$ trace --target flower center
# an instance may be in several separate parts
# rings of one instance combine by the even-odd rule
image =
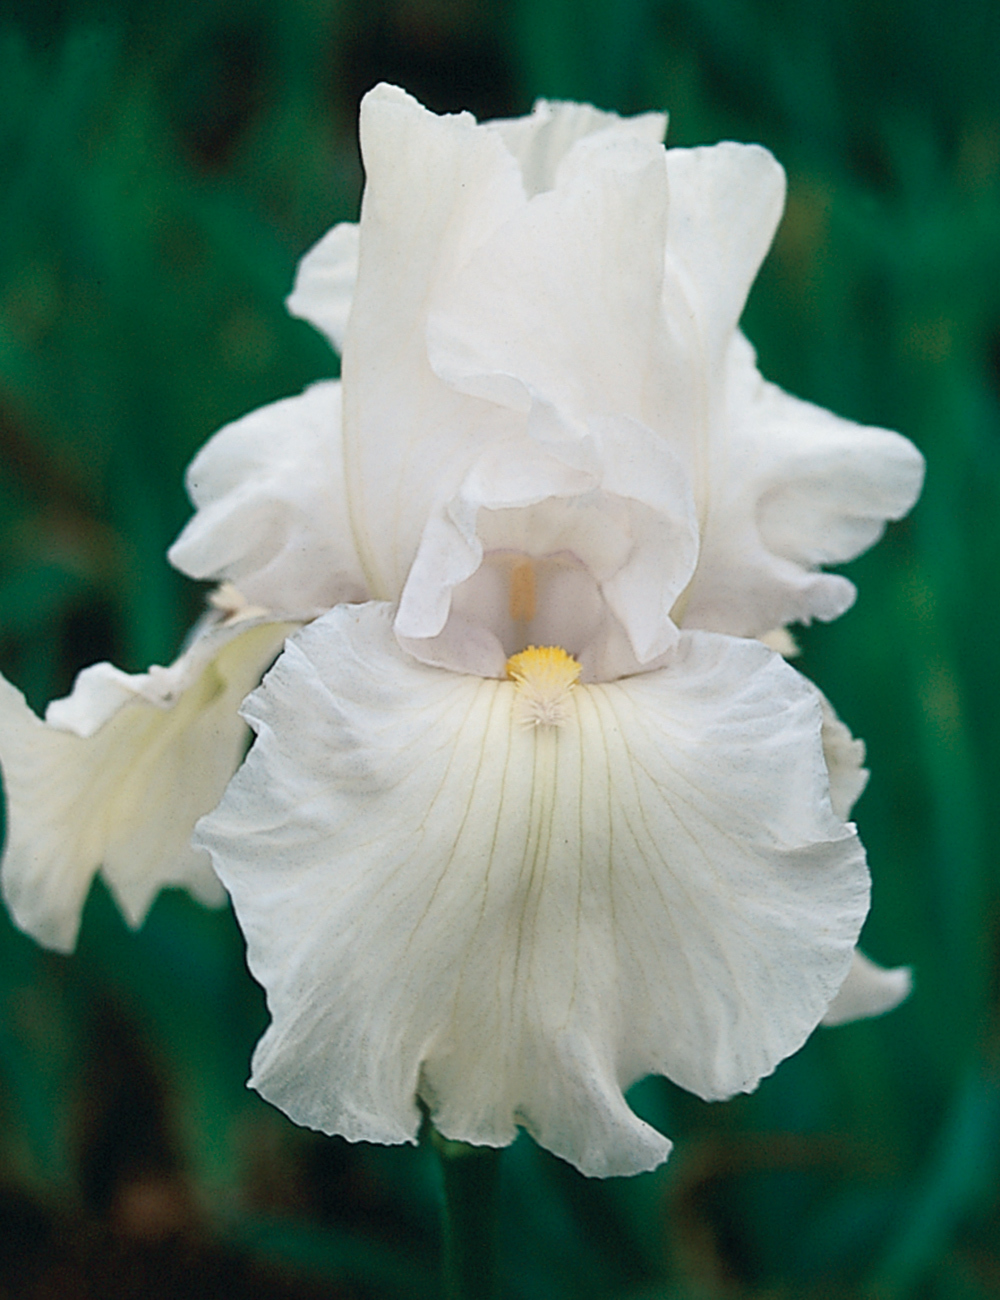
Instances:
[[[529,624],[535,617],[537,612],[537,587],[534,565],[530,559],[523,559],[516,562],[511,570],[509,581],[509,592],[508,605],[510,617],[515,623]]]
[[[517,707],[522,722],[529,727],[558,726],[567,721],[570,715],[569,698],[581,674],[581,664],[559,646],[530,647],[512,656],[506,662],[506,675],[517,687]]]

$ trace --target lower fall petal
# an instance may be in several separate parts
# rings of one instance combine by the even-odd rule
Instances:
[[[83,670],[70,697],[52,704],[43,723],[11,684],[0,678],[0,757],[7,800],[7,837],[2,866],[3,896],[16,923],[43,945],[65,952],[72,950],[89,887],[99,868],[130,924],[139,925],[160,888],[184,886],[204,903],[219,904],[224,896],[204,851],[190,847],[190,834],[197,819],[215,805],[243,754],[247,729],[237,713],[239,704],[277,652],[291,625],[259,622],[205,630],[173,665],[130,677],[105,663]]]
[[[522,1125],[542,1144],[592,1176],[631,1173],[657,1166],[669,1152],[669,1142],[630,1111],[623,1091],[643,1074],[661,1073],[708,1099],[751,1089],[810,1034],[844,979],[868,902],[867,870],[858,837],[830,811],[817,693],[793,670],[757,642],[686,633],[669,667],[615,683],[575,687],[557,725],[525,726],[515,683],[460,675],[415,662],[400,649],[391,632],[391,606],[338,607],[297,635],[244,709],[258,739],[219,807],[196,831],[233,898],[253,973],[266,989],[272,1021],[254,1056],[252,1085],[298,1122],[354,1140],[414,1141],[423,1100],[445,1137],[504,1146]]]

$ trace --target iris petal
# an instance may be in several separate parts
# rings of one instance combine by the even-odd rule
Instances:
[[[853,584],[841,575],[818,572],[818,566],[851,560],[879,539],[888,520],[901,518],[913,506],[922,486],[924,461],[912,442],[889,430],[859,425],[785,393],[761,379],[750,344],[737,333],[729,346],[724,393],[725,421],[711,445],[708,500],[698,568],[683,602],[685,625],[753,637],[787,622],[834,619],[850,607],[856,594]]]
[[[8,803],[7,839],[2,866],[4,899],[19,926],[45,945],[66,952],[73,948],[86,895],[99,868],[131,925],[140,924],[158,890],[168,885],[183,885],[204,902],[218,904],[224,899],[205,852],[190,847],[190,834],[197,819],[216,804],[244,752],[247,730],[237,711],[240,700],[259,679],[292,627],[259,621],[206,630],[174,665],[132,677],[104,663],[81,672],[70,696],[49,706],[46,723],[38,719],[15,688],[0,677],[0,754]]]
[[[564,724],[527,728],[515,707],[516,685],[428,668],[403,654],[391,633],[390,606],[338,608],[299,633],[245,709],[258,740],[219,808],[197,830],[234,900],[254,973],[267,990],[272,1023],[255,1054],[252,1084],[299,1122],[353,1139],[398,1142],[415,1138],[422,1097],[445,1136],[488,1145],[505,1145],[520,1126],[590,1175],[637,1172],[665,1159],[669,1143],[630,1112],[622,1091],[647,1072],[663,1073],[707,1099],[751,1089],[811,1032],[844,979],[868,901],[867,870],[856,834],[830,811],[818,696],[781,658],[754,642],[686,633],[669,667],[616,683],[575,687]]]
[[[912,988],[912,974],[908,967],[885,969],[874,963],[860,951],[856,951],[847,977],[823,1018],[822,1023],[827,1026],[837,1026],[856,1019],[880,1016],[895,1008],[908,996]]]
[[[222,428],[204,446],[187,469],[187,488],[197,510],[167,554],[172,564],[194,578],[234,582],[244,597],[279,616],[302,622],[340,601],[366,599],[367,591],[349,527],[341,451],[341,384],[328,380],[311,386],[302,394],[267,405]]]
[[[324,235],[303,257],[298,266],[293,290],[286,300],[286,306],[291,315],[307,320],[323,333],[338,352],[343,352],[345,334],[356,282],[358,264],[359,226],[355,223],[339,223]]]

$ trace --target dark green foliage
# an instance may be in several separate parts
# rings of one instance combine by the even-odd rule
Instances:
[[[39,709],[86,663],[108,657],[131,671],[171,659],[202,598],[162,557],[187,515],[181,475],[194,450],[224,421],[336,371],[336,357],[282,306],[298,256],[332,222],[355,215],[360,180],[354,127],[358,95],[380,77],[400,80],[432,106],[495,115],[526,111],[536,94],[590,99],[621,111],[669,107],[673,144],[751,138],[768,145],[789,169],[788,212],[744,319],[768,377],[847,416],[903,430],[929,458],[928,486],[915,514],[849,570],[861,590],[857,607],[834,625],[803,630],[801,662],[868,745],[873,778],[856,812],[876,881],[865,946],[878,961],[915,967],[912,1000],[886,1020],[820,1032],[752,1096],[711,1108],[657,1080],[637,1086],[634,1104],[678,1144],[664,1169],[632,1180],[592,1184],[523,1139],[504,1157],[501,1189],[505,1294],[517,1300],[868,1300],[982,1300],[1000,1293],[1000,1041],[997,1016],[1000,654],[1000,8],[977,0],[953,10],[933,0],[674,0],[384,0],[377,6],[339,0],[72,0],[6,3],[0,7],[0,666]],[[243,1087],[250,1050],[266,1019],[232,919],[167,894],[137,936],[97,886],[74,958],[46,954],[0,920],[0,1295],[270,1295],[433,1296],[439,1193],[428,1151],[354,1148],[299,1131]]]

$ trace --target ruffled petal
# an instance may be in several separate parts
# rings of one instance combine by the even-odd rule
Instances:
[[[827,1026],[835,1026],[855,1019],[881,1015],[893,1009],[908,996],[912,986],[910,968],[885,969],[876,965],[856,949],[847,978],[825,1014],[821,1023]],[[831,803],[836,816],[847,820],[870,775],[864,766],[865,744],[854,738],[824,696],[820,695],[823,718],[821,736],[824,754],[829,774]],[[787,658],[798,655],[798,648],[786,629],[778,628],[761,637],[764,642]]]
[[[336,381],[316,383],[301,394],[255,410],[217,432],[197,455],[187,470],[187,490],[197,510],[167,555],[176,567],[194,578],[233,582],[246,599],[269,610],[275,617],[304,621],[342,601],[366,600],[366,587],[350,531],[344,489],[340,439],[341,389]]]
[[[247,734],[237,708],[280,647],[291,625],[243,623],[206,629],[174,664],[132,677],[104,663],[82,671],[70,696],[50,705],[43,724],[14,687],[0,677],[0,755],[7,798],[7,838],[2,867],[3,895],[17,924],[43,945],[65,952],[73,948],[86,895],[99,868],[130,924],[139,925],[160,888],[183,885],[204,903],[219,904],[224,896],[204,851],[190,847],[190,834],[197,819],[214,806],[243,755]]]
[[[663,147],[632,135],[604,131],[578,141],[559,164],[556,187],[526,203],[470,256],[450,280],[436,287],[428,327],[428,348],[433,369],[455,387],[502,402],[505,397],[491,377],[517,379],[531,397],[552,405],[563,420],[563,441],[583,438],[587,417],[625,416],[665,433],[671,430],[672,385],[665,384],[664,332],[661,321],[667,213],[667,178]]]
[[[822,743],[830,780],[831,803],[835,814],[845,821],[849,819],[855,803],[865,789],[870,775],[864,764],[866,750],[864,742],[853,737],[850,731],[837,715],[827,699],[821,695],[820,700],[823,714]]]
[[[844,576],[819,572],[818,566],[852,560],[880,537],[888,520],[898,519],[912,507],[922,486],[924,459],[910,441],[888,430],[859,425],[788,395],[760,378],[751,346],[738,334],[731,344],[727,364],[725,420],[712,445],[709,477],[711,491],[705,518],[699,565],[684,601],[683,624],[738,635],[757,636],[780,624],[837,618],[852,604],[856,590]]]
[[[358,280],[346,336],[343,361],[345,462],[352,527],[370,592],[382,598],[398,598],[429,514],[455,495],[469,467],[487,444],[510,433],[510,411],[451,389],[433,373],[427,357],[425,329],[431,291],[449,278],[473,251],[526,202],[519,166],[497,133],[477,126],[470,115],[436,117],[398,89],[381,85],[364,97],[361,110],[361,143],[367,182],[362,205]]]
[[[404,635],[415,635],[414,593],[424,587],[428,556],[448,552],[436,588],[420,605],[436,611],[433,619],[419,615],[423,637],[442,631],[450,587],[470,574],[474,547],[462,555],[453,520],[468,513],[458,499],[500,502],[507,488],[471,492],[468,480],[484,481],[484,464],[556,461],[600,487],[611,442],[624,443],[640,425],[651,442],[675,391],[657,324],[661,308],[666,184],[663,151],[638,130],[601,130],[577,140],[559,160],[555,189],[527,201],[519,165],[495,129],[477,126],[468,116],[438,118],[392,87],[381,87],[366,97],[362,110],[362,146],[368,178],[362,212],[358,284],[345,346],[345,460],[354,534],[372,593],[397,600],[408,578],[413,585],[403,602]],[[638,500],[659,494],[660,482],[647,456],[634,447],[614,472]],[[687,441],[662,452],[686,468]]]
[[[877,965],[860,952],[856,951],[846,979],[821,1021],[826,1026],[834,1026],[858,1019],[880,1016],[895,1008],[908,996],[912,988],[912,974],[908,967],[886,969]]]
[[[328,232],[300,259],[292,292],[286,300],[286,306],[291,315],[307,320],[324,334],[338,352],[343,352],[344,340],[358,271],[359,229],[357,223],[339,223]]]
[[[454,588],[472,577],[484,557],[476,523],[480,510],[526,509],[546,498],[573,499],[577,525],[557,545],[589,567],[594,520],[627,507],[626,542],[615,567],[598,575],[604,599],[633,644],[630,668],[668,651],[677,637],[669,612],[693,571],[697,550],[697,527],[688,475],[689,446],[676,451],[644,421],[670,427],[671,393],[659,330],[666,214],[666,176],[662,147],[634,132],[603,130],[576,141],[559,160],[554,189],[512,204],[506,219],[430,288],[426,352],[434,372],[452,391],[452,404],[463,394],[474,401],[464,427],[439,423],[422,443],[429,451],[450,443],[447,477],[467,468],[454,493],[430,511],[405,578],[396,630],[411,644],[417,638],[436,639],[444,632]],[[483,662],[481,641],[476,635],[461,642],[469,647],[468,669]],[[430,651],[436,662],[458,642],[450,633]],[[415,430],[422,415],[407,410],[408,422]],[[362,220],[363,242],[370,226],[367,208]]]
[[[234,900],[254,974],[266,988],[272,1023],[254,1055],[252,1085],[298,1122],[355,1140],[413,1141],[419,1126],[418,1095],[445,1136],[494,1147],[511,1142],[519,1125],[589,1175],[649,1170],[665,1158],[670,1143],[631,1113],[622,1091],[643,1074],[660,1072],[708,1099],[750,1089],[810,1034],[843,981],[867,906],[867,871],[857,835],[830,812],[816,692],[761,644],[703,634],[685,635],[669,667],[616,683],[574,688],[563,726],[524,727],[513,682],[464,677],[424,666],[401,653],[391,633],[392,608],[373,605],[335,610],[298,634],[245,708],[258,739],[220,806],[197,830]]]
[[[855,738],[838,716],[826,697],[819,693],[822,715],[821,739],[829,775],[831,804],[835,815],[845,821],[849,819],[855,803],[867,785],[870,773],[864,766],[866,751],[864,742]],[[789,631],[782,627],[773,629],[759,638],[763,643],[787,659],[795,658],[800,651]]]
[[[523,183],[529,197],[555,187],[558,164],[578,140],[599,132],[608,132],[618,135],[631,135],[654,144],[663,143],[667,125],[667,114],[651,112],[626,118],[579,103],[537,100],[530,115],[514,119],[495,120],[483,125],[497,132],[521,166]]]
[[[415,638],[437,639],[453,616],[472,629],[487,627],[503,648],[500,663],[524,644],[508,642],[509,618],[494,619],[494,602],[482,600],[492,558],[519,553],[530,560],[578,567],[598,594],[599,616],[586,635],[563,601],[539,600],[538,621],[519,629],[524,642],[555,638],[590,666],[599,657],[607,677],[633,672],[673,647],[679,635],[670,613],[694,569],[698,551],[697,522],[688,477],[669,449],[642,426],[622,418],[590,422],[591,470],[574,469],[532,440],[482,456],[467,476],[456,498],[429,519],[400,601],[395,629],[416,656],[463,671],[476,671],[481,658],[478,633],[472,645],[475,657],[459,662],[421,653]],[[624,657],[611,664],[597,646],[606,644],[610,618],[623,632]],[[455,645],[455,636],[446,633],[447,644]]]
[[[713,146],[667,150],[666,157],[670,199],[670,217],[666,245],[667,259],[680,274],[685,297],[697,319],[705,353],[704,361],[715,379],[755,277],[773,239],[784,207],[785,177],[782,167],[767,150],[759,146],[725,142]],[[676,310],[669,300],[665,305],[668,314]]]

